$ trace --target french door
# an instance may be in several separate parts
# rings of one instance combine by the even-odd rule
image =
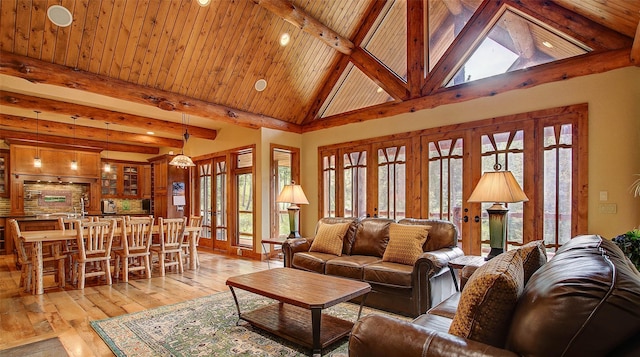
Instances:
[[[214,249],[225,251],[229,250],[227,218],[227,164],[226,157],[217,157],[202,163],[199,163],[197,167],[199,174],[198,182],[200,195],[199,198],[199,215],[203,217],[203,227],[201,238],[200,245]]]

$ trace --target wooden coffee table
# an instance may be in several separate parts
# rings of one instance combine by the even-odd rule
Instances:
[[[371,290],[371,286],[364,282],[319,274],[290,268],[277,268],[228,278],[226,282],[230,289],[235,301],[239,317],[257,327],[280,337],[309,348],[313,350],[313,354],[320,354],[322,349],[350,333],[354,323],[321,312],[324,309],[366,294]],[[235,293],[234,288],[241,289],[279,301],[278,302],[252,311],[242,313]],[[366,296],[364,296],[358,314],[359,319]]]

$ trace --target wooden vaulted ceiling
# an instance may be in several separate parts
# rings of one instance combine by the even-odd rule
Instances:
[[[640,63],[640,1],[616,0],[375,0],[212,0],[210,6],[199,6],[196,0],[1,0],[0,7],[0,80],[14,78],[71,89],[162,109],[174,115],[134,114],[119,106],[83,102],[82,96],[15,89],[12,85],[0,83],[0,137],[63,144],[74,127],[83,146],[104,149],[107,134],[112,150],[152,153],[159,147],[181,147],[185,124],[182,112],[195,119],[186,126],[192,136],[214,139],[221,124],[273,128],[297,133],[439,106],[525,87]],[[516,67],[506,74],[446,87],[448,82],[472,52],[487,35],[520,56]],[[564,59],[568,47],[558,46],[553,50],[540,46],[555,30],[562,38],[585,45],[587,53]],[[73,13],[73,23],[67,27],[57,27],[47,17],[48,7],[61,4]],[[503,17],[506,8],[540,26],[533,26],[515,18]],[[268,81],[264,92],[253,88],[259,78]],[[290,34],[290,43],[283,47],[278,42],[282,33]],[[551,58],[548,64],[535,65],[536,58]],[[34,123],[34,110],[41,111],[39,124]],[[69,117],[78,116],[75,127]],[[156,131],[156,135],[145,135],[146,130]],[[110,131],[104,123],[114,124]]]

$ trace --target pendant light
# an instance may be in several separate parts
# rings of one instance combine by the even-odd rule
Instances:
[[[184,146],[186,146],[188,140],[190,135],[189,135],[185,121],[185,115],[183,112],[182,117],[182,123],[185,130],[184,136],[184,144],[182,149],[181,154],[174,157],[169,164],[178,168],[186,169],[195,165],[190,157],[184,154]]]
[[[107,160],[108,160],[109,142],[109,124],[110,123],[106,122],[106,143],[105,160],[104,169],[103,169],[105,173],[109,173],[111,171],[111,167]]]
[[[70,117],[72,118],[74,122],[73,132],[73,136],[74,156],[74,160],[71,161],[71,170],[77,170],[78,168],[77,156],[77,152],[75,148],[76,144],[76,121],[77,117],[75,116]]]
[[[36,113],[36,154],[34,158],[33,164],[35,168],[41,168],[42,166],[42,162],[40,157],[39,156],[39,113],[41,113],[42,112],[35,110],[37,111],[33,111]]]

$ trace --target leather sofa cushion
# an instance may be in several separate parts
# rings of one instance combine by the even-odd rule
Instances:
[[[304,270],[316,272],[321,274],[325,274],[325,265],[328,260],[336,258],[336,256],[331,254],[315,252],[299,252],[294,255],[292,261],[292,267]]]
[[[364,281],[372,283],[377,283],[387,285],[394,285],[400,287],[412,288],[412,278],[413,266],[388,262],[381,262],[372,264],[366,266],[364,270]]]
[[[330,224],[327,223],[319,222],[315,238],[313,240],[309,252],[317,252],[330,254],[338,256],[342,255],[344,237],[351,223],[347,222]]]
[[[337,276],[359,280],[363,280],[364,276],[364,266],[382,261],[378,257],[354,255],[351,256],[343,256],[327,261],[325,268],[326,274],[329,275]]]
[[[403,264],[413,265],[418,259],[423,252],[422,247],[427,238],[430,226],[418,225],[403,225],[391,223],[389,227],[389,241],[383,256],[382,260],[386,262],[393,262]]]
[[[395,221],[390,219],[376,218],[369,218],[363,220],[357,225],[356,236],[352,246],[350,254],[353,255],[367,255],[371,256],[382,257],[389,241],[389,225]]]
[[[539,356],[548,356],[562,354],[568,356],[588,356],[625,355],[620,349],[626,343],[637,349],[640,332],[640,275],[637,270],[630,266],[621,250],[613,242],[594,235],[575,237],[561,247],[553,258],[533,275],[527,285],[516,309],[506,347],[520,355]]]
[[[458,336],[502,348],[505,342],[511,322],[511,318],[517,302],[524,288],[522,259],[516,249],[499,255],[477,269],[470,278],[461,294],[457,312],[453,319],[449,333]]]

